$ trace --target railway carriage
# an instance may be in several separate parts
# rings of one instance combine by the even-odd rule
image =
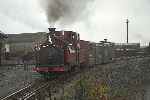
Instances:
[[[114,56],[114,51],[113,53],[114,49],[114,43],[108,42],[107,39],[104,39],[104,41],[100,41],[99,43],[91,43],[90,46],[91,44],[90,49],[91,47],[89,54],[89,58],[88,56],[89,60],[89,61],[91,65],[95,65],[108,63],[113,60],[112,59]]]

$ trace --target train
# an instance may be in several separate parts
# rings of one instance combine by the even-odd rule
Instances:
[[[49,33],[47,34],[47,38],[45,42],[36,47],[35,46],[36,54],[36,71],[42,74],[47,73],[62,73],[67,72],[72,70],[94,65],[98,64],[102,64],[107,63],[111,61],[113,57],[113,53],[112,53],[114,45],[113,43],[107,41],[107,39],[98,43],[82,40],[81,41],[80,36],[78,33],[71,31],[56,31],[56,28],[49,28]]]
[[[78,33],[71,31],[56,31],[56,28],[49,28],[49,33],[47,33],[47,36],[46,41],[38,46],[35,47],[36,55],[36,71],[44,75],[48,73],[53,75],[54,74],[58,74],[63,73],[74,70],[79,69],[86,67],[93,66],[101,64],[104,64],[112,62],[114,58],[118,58],[118,57],[130,55],[131,56],[137,54],[141,51],[140,50],[139,44],[133,44],[133,46],[129,45],[125,46],[118,46],[114,43],[112,42],[108,42],[107,38],[106,40],[105,38],[104,41],[97,42],[99,43],[83,40],[80,39],[80,35]],[[135,48],[132,47],[136,46],[135,47]]]

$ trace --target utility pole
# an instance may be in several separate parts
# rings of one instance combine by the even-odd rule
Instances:
[[[128,28],[129,20],[127,18],[126,22],[127,26],[127,44],[129,42],[128,39],[129,39],[128,36]]]

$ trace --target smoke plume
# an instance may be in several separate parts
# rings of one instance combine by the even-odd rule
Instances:
[[[88,5],[91,1],[95,1],[93,0],[42,0],[42,5],[44,1],[44,6],[43,6],[45,11],[46,11],[47,18],[50,24],[53,24],[57,22],[65,24],[72,23],[78,20],[81,20],[83,17],[84,16],[87,14],[87,8],[89,8],[88,6],[90,5]]]

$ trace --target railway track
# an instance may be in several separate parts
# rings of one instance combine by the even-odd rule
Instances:
[[[52,79],[48,81],[44,80],[46,81],[39,81],[39,84],[37,81],[36,84],[32,84],[31,86],[31,84],[19,90],[14,92],[14,93],[8,95],[8,96],[1,98],[0,99],[3,100],[31,100],[33,99],[30,99],[34,97],[42,91],[47,89],[51,89],[48,87],[52,87],[53,85],[57,85],[57,83],[61,84],[65,84],[64,83],[69,81],[77,74],[82,72],[80,71],[76,71],[76,72],[64,74],[61,76],[57,78],[53,79]],[[139,58],[150,57],[149,55],[145,56],[139,56],[127,57],[123,57],[114,59],[114,61],[128,60],[133,59]]]
[[[25,87],[10,94],[4,97],[0,98],[0,100],[26,100],[33,96],[33,94],[39,93],[37,92],[40,91],[42,89],[47,87],[49,83],[47,80],[47,82],[45,81],[41,81],[43,82],[39,81],[39,82],[40,83],[36,82],[33,84],[31,84]]]
[[[21,92],[22,92],[31,87],[31,85],[28,86],[23,88],[9,95],[5,97],[1,98],[1,100],[5,100],[12,99],[13,98]]]
[[[49,87],[50,84],[48,82],[44,84],[43,84],[36,88],[28,92],[26,92],[24,96],[22,96],[21,100],[26,100],[31,99],[31,98],[39,93],[41,93],[39,92]]]
[[[75,72],[71,73],[61,74],[63,75],[49,80],[46,80],[42,81],[44,80],[37,82],[34,83],[36,84],[32,84],[31,86],[31,84],[21,89],[16,91],[11,94],[10,94],[7,96],[0,98],[0,100],[34,100],[40,96],[40,93],[45,93],[43,92],[51,89],[56,89],[53,87],[57,87],[57,84],[59,87],[61,83],[61,85],[65,84],[65,82],[67,82],[71,81],[74,76],[78,73],[80,72]]]

